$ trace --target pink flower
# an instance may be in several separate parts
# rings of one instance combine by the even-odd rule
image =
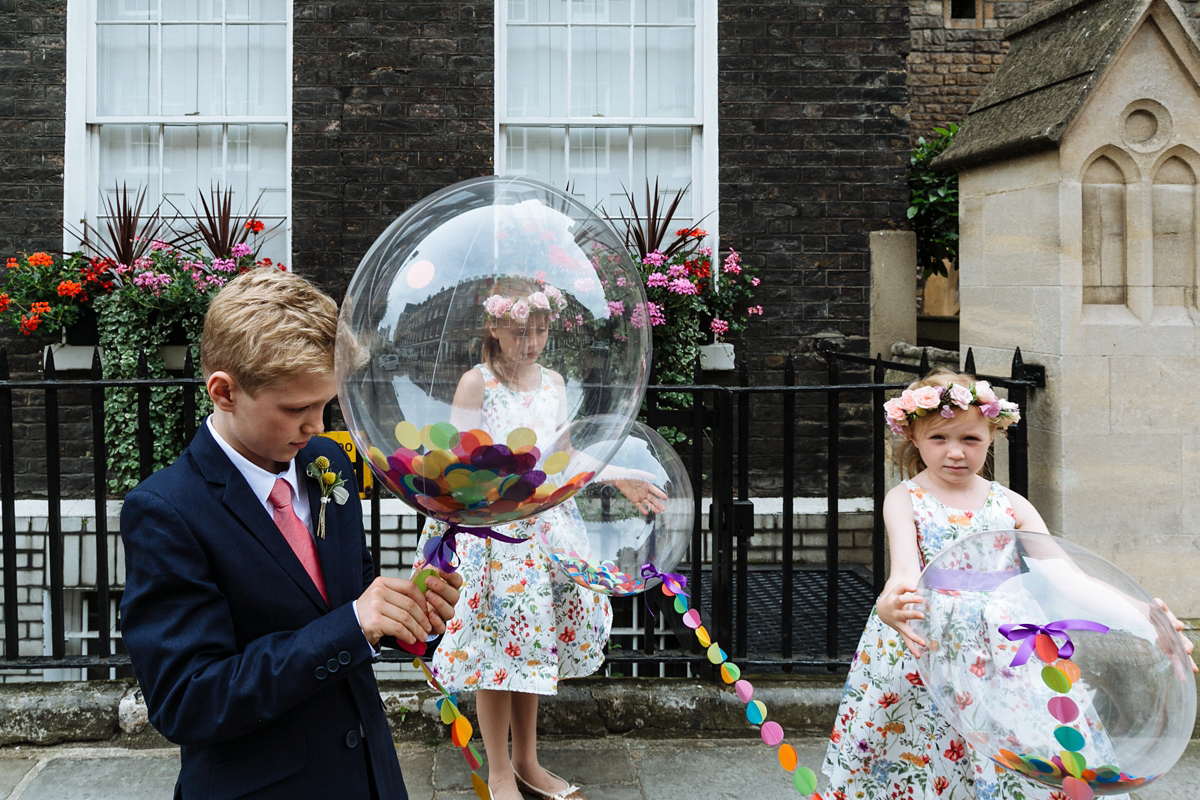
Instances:
[[[699,291],[693,282],[683,277],[671,280],[667,288],[670,292],[681,295],[698,295]]]
[[[930,410],[937,408],[941,402],[941,389],[931,386],[925,386],[912,391],[913,400],[918,408]]]
[[[895,401],[901,409],[907,413],[911,413],[917,410],[917,406],[915,400],[914,393],[910,390],[905,390]]]
[[[668,285],[669,281],[666,274],[659,272],[653,272],[647,276],[645,283],[647,287],[664,287]]]
[[[615,317],[623,315],[624,311],[624,306],[622,301],[617,300],[617,301],[607,301],[607,307],[610,317]]]
[[[231,249],[231,255],[235,258],[241,258],[249,255],[253,252],[251,246],[245,243],[235,243]]]
[[[513,303],[510,313],[513,319],[519,322],[523,322],[528,319],[530,312],[530,307],[528,302],[523,298]]]
[[[740,261],[740,257],[735,250],[731,250],[729,256],[725,259],[722,270],[727,273],[740,274],[741,270]]]
[[[666,321],[662,305],[654,302],[648,302],[647,305],[651,326],[653,327],[666,324]]]
[[[533,310],[546,311],[550,309],[550,303],[548,298],[544,292],[539,291],[533,293],[528,297],[528,301]]]
[[[752,277],[750,280],[751,285],[756,287],[761,283],[760,279],[756,277]]]
[[[676,264],[669,267],[667,273],[668,277],[673,278],[678,278],[687,275],[687,269],[685,265],[681,264]]]
[[[556,287],[552,285],[546,285],[543,290],[545,295],[555,304],[556,308],[560,311],[566,307],[567,303],[561,291]]]
[[[660,251],[656,250],[644,256],[642,263],[647,266],[660,267],[665,263],[666,259],[664,255]]]
[[[574,287],[577,292],[587,292],[592,290],[596,284],[590,277],[579,277],[574,282]]]
[[[504,317],[512,307],[512,303],[509,299],[497,294],[489,297],[485,302],[484,307],[489,316],[496,318]]]
[[[713,333],[717,335],[722,335],[728,332],[729,328],[728,322],[720,319],[721,318],[715,318],[711,321],[710,328]]]
[[[951,384],[949,391],[949,398],[951,402],[962,410],[966,410],[971,403],[972,399],[970,390],[965,387],[955,384]]]
[[[975,398],[981,406],[995,402],[998,398],[987,381],[977,381],[972,387]]]
[[[764,313],[762,305],[756,305],[748,308],[747,313],[750,315],[761,315]]]

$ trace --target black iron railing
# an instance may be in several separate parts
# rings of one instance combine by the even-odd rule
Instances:
[[[830,352],[821,353],[827,365],[826,383],[800,386],[790,358],[779,385],[751,386],[744,366],[737,385],[650,386],[647,410],[649,425],[672,427],[684,434],[685,462],[696,490],[692,544],[687,562],[677,569],[688,576],[689,590],[715,640],[726,645],[743,670],[835,669],[846,665],[867,614],[884,581],[882,501],[887,489],[882,455],[885,427],[879,410],[885,395],[909,382],[884,382],[888,371],[915,376],[928,372],[928,363],[908,364]],[[88,379],[59,380],[52,355],[47,355],[43,379],[11,380],[5,353],[0,348],[0,521],[2,525],[4,645],[0,669],[100,668],[125,667],[129,662],[113,640],[119,628],[112,609],[120,587],[111,581],[103,398],[109,389],[132,388],[137,396],[140,474],[149,475],[155,454],[150,429],[151,389],[166,386],[199,387],[195,378],[105,380],[97,351]],[[60,394],[84,391],[90,397],[91,449],[91,492],[96,528],[80,536],[95,550],[92,638],[86,655],[68,653],[64,598]],[[617,618],[636,622],[635,632],[616,637],[607,654],[610,669],[635,664],[668,671],[708,664],[691,634],[656,590],[641,596],[614,600]],[[36,442],[14,436],[14,401],[26,412],[40,400],[45,461],[44,497],[46,501],[44,581],[35,586],[20,583],[14,451],[38,447]],[[839,536],[839,502],[848,483],[873,498],[871,569],[843,562]],[[824,485],[824,565],[797,564],[794,521],[798,485]],[[782,502],[780,557],[769,564],[751,564],[750,546],[755,533],[751,477],[760,496],[764,488]],[[42,654],[20,654],[21,591],[43,593],[48,611]],[[1009,376],[983,376],[1024,406],[1045,380],[1042,368],[1024,364],[1017,350]],[[1028,445],[1023,425],[1010,432],[1009,484],[1026,494]],[[369,548],[377,566],[382,556],[381,497],[374,495],[367,500]],[[796,431],[801,422],[824,426],[824,446],[799,452]],[[195,394],[185,390],[181,413],[187,441],[194,434]],[[765,441],[754,433],[769,419],[783,434]],[[662,396],[668,393],[691,398],[683,407],[667,407]],[[849,462],[855,480],[848,481],[841,468]],[[764,477],[760,464],[778,464]],[[812,471],[824,470],[823,480],[813,481]],[[973,371],[973,356],[968,352],[965,369]],[[183,374],[194,374],[189,359]]]

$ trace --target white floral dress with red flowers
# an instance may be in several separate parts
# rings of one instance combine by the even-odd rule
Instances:
[[[572,499],[535,517],[494,527],[497,532],[509,537],[527,537],[525,541],[512,544],[465,534],[456,535],[457,568],[464,580],[454,615],[430,666],[441,683],[450,691],[490,689],[554,695],[559,679],[592,675],[603,661],[603,647],[611,631],[612,615],[609,599],[556,576],[557,569],[537,541],[537,532],[553,537],[586,537],[583,522]],[[516,427],[529,427],[539,433],[552,426],[559,412],[560,396],[549,371],[541,367],[541,385],[531,392],[517,392],[501,384],[487,367],[479,364],[485,384],[480,426],[500,442]],[[444,523],[428,520],[417,549],[415,572],[425,567],[421,555],[426,540],[445,531]]]
[[[827,797],[836,800],[882,800],[890,798],[960,800],[1068,800],[1065,794],[995,767],[989,759],[975,757],[974,749],[939,715],[917,672],[916,662],[897,632],[882,622],[873,608],[852,662],[822,769],[830,778]],[[927,563],[948,545],[967,535],[988,530],[1012,530],[1015,514],[1002,486],[993,481],[984,507],[974,512],[944,507],[933,495],[910,480],[904,482],[910,493],[922,563]]]

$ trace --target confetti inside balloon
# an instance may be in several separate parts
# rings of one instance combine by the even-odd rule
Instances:
[[[1157,778],[1174,765],[1190,739],[1196,712],[1196,687],[1187,655],[1169,620],[1147,592],[1119,568],[1075,543],[1045,534],[1014,531],[993,531],[966,536],[950,545],[930,561],[917,583],[926,619],[913,621],[913,630],[929,644],[918,656],[918,670],[940,711],[980,755],[1040,783],[1059,788],[1071,799],[1126,793]]]
[[[341,311],[336,362],[340,405],[352,437],[377,478],[413,508],[444,523],[481,528],[522,519],[561,504],[585,486],[618,448],[641,403],[647,379],[650,339],[646,300],[639,274],[617,232],[603,219],[567,194],[530,179],[493,176],[454,184],[420,201],[387,228],[366,253],[351,281]],[[547,337],[536,360],[561,398],[559,415],[527,428],[490,434],[476,407],[474,417],[453,402],[461,377],[486,359],[483,350],[500,329],[526,336],[531,329]]]

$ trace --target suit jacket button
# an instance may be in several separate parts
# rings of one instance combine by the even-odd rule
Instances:
[[[318,666],[314,672],[315,677],[319,680],[325,680],[328,676],[329,673],[325,666]]]
[[[337,660],[331,657],[326,663],[326,667],[329,673],[337,672],[340,666]]]
[[[341,651],[338,655],[337,659],[341,665],[349,665],[352,659],[351,654],[347,651]]]
[[[348,731],[345,736],[345,742],[347,747],[353,749],[360,743],[360,734],[354,730]]]

